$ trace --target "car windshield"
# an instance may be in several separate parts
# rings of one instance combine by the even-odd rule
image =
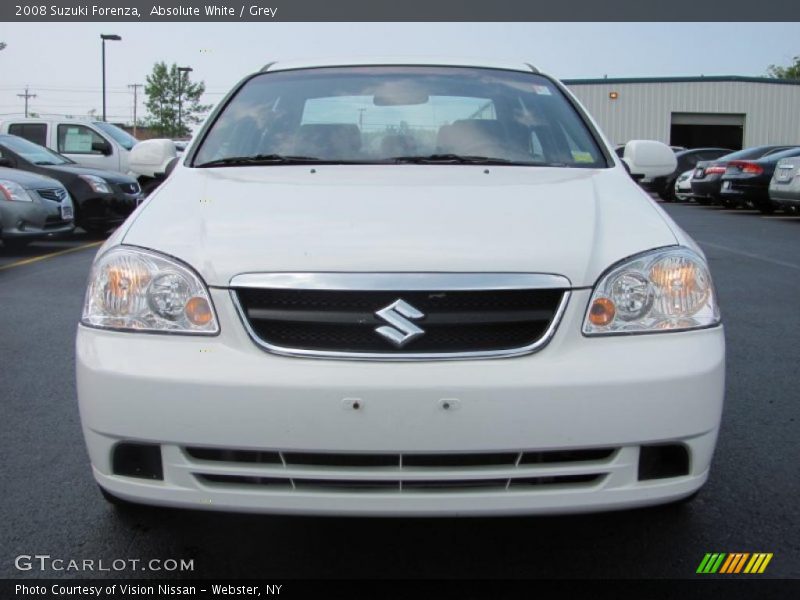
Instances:
[[[134,145],[138,143],[137,139],[117,126],[106,122],[99,122],[92,122],[98,128],[109,135],[123,147],[128,150],[132,149]]]
[[[338,163],[510,164],[600,168],[609,164],[581,116],[554,83],[541,75],[505,70],[457,67],[339,67],[291,70],[256,75],[243,85],[210,127],[193,160],[193,166],[240,166],[314,161]]]
[[[15,136],[3,136],[0,140],[1,144],[31,163],[38,165],[56,165],[71,164],[74,162],[46,148],[33,143],[23,138]]]

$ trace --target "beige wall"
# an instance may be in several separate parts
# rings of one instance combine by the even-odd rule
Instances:
[[[623,143],[631,139],[654,139],[665,142],[669,141],[671,113],[745,113],[744,146],[787,143],[800,144],[800,85],[794,85],[746,82],[712,82],[684,82],[608,83],[574,84],[568,86],[597,121],[612,143]],[[608,94],[613,91],[618,93],[617,100],[611,100]]]

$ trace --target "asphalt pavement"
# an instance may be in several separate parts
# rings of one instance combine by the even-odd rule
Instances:
[[[700,243],[709,258],[724,317],[728,352],[727,396],[721,432],[709,482],[693,503],[613,513],[552,517],[435,519],[383,519],[283,517],[156,509],[120,515],[102,499],[93,481],[80,430],[74,383],[74,337],[88,271],[97,244],[89,237],[35,244],[19,254],[0,248],[0,448],[3,459],[0,511],[0,577],[161,576],[165,573],[16,570],[15,556],[40,554],[63,559],[193,559],[194,571],[183,576],[303,578],[316,577],[572,578],[659,577],[691,578],[706,552],[774,552],[764,577],[800,577],[800,458],[798,368],[800,336],[800,217],[763,217],[752,211],[731,211],[692,205],[663,205],[679,224]]]

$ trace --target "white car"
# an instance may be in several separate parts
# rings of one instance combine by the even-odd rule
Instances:
[[[659,142],[632,141],[620,160],[573,95],[558,81],[525,64],[429,59],[277,63],[244,79],[213,113],[171,175],[100,249],[93,265],[77,337],[77,382],[82,424],[95,478],[110,501],[230,511],[364,515],[486,515],[594,511],[656,504],[689,498],[706,482],[719,427],[724,393],[724,335],[708,265],[698,246],[641,190],[626,172],[654,177],[675,169],[674,153]]]
[[[112,123],[87,119],[34,117],[10,117],[0,121],[0,133],[16,135],[57,152],[74,161],[81,166],[114,171],[137,177],[129,168],[129,153],[138,140]]]
[[[676,179],[674,190],[675,192],[675,199],[678,201],[687,201],[691,200],[692,196],[691,180],[695,169],[691,169],[684,172]]]

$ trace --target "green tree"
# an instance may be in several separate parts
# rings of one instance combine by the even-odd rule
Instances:
[[[152,73],[146,77],[145,93],[146,97],[145,106],[148,112],[146,123],[158,131],[159,135],[174,138],[184,137],[190,133],[190,125],[200,123],[202,114],[210,109],[211,105],[200,104],[200,98],[205,90],[204,82],[191,82],[188,72],[180,71],[175,63],[168,67],[163,61],[154,65]]]
[[[786,66],[769,65],[767,71],[768,76],[781,79],[800,79],[800,56],[795,56],[793,59],[793,64]]]

